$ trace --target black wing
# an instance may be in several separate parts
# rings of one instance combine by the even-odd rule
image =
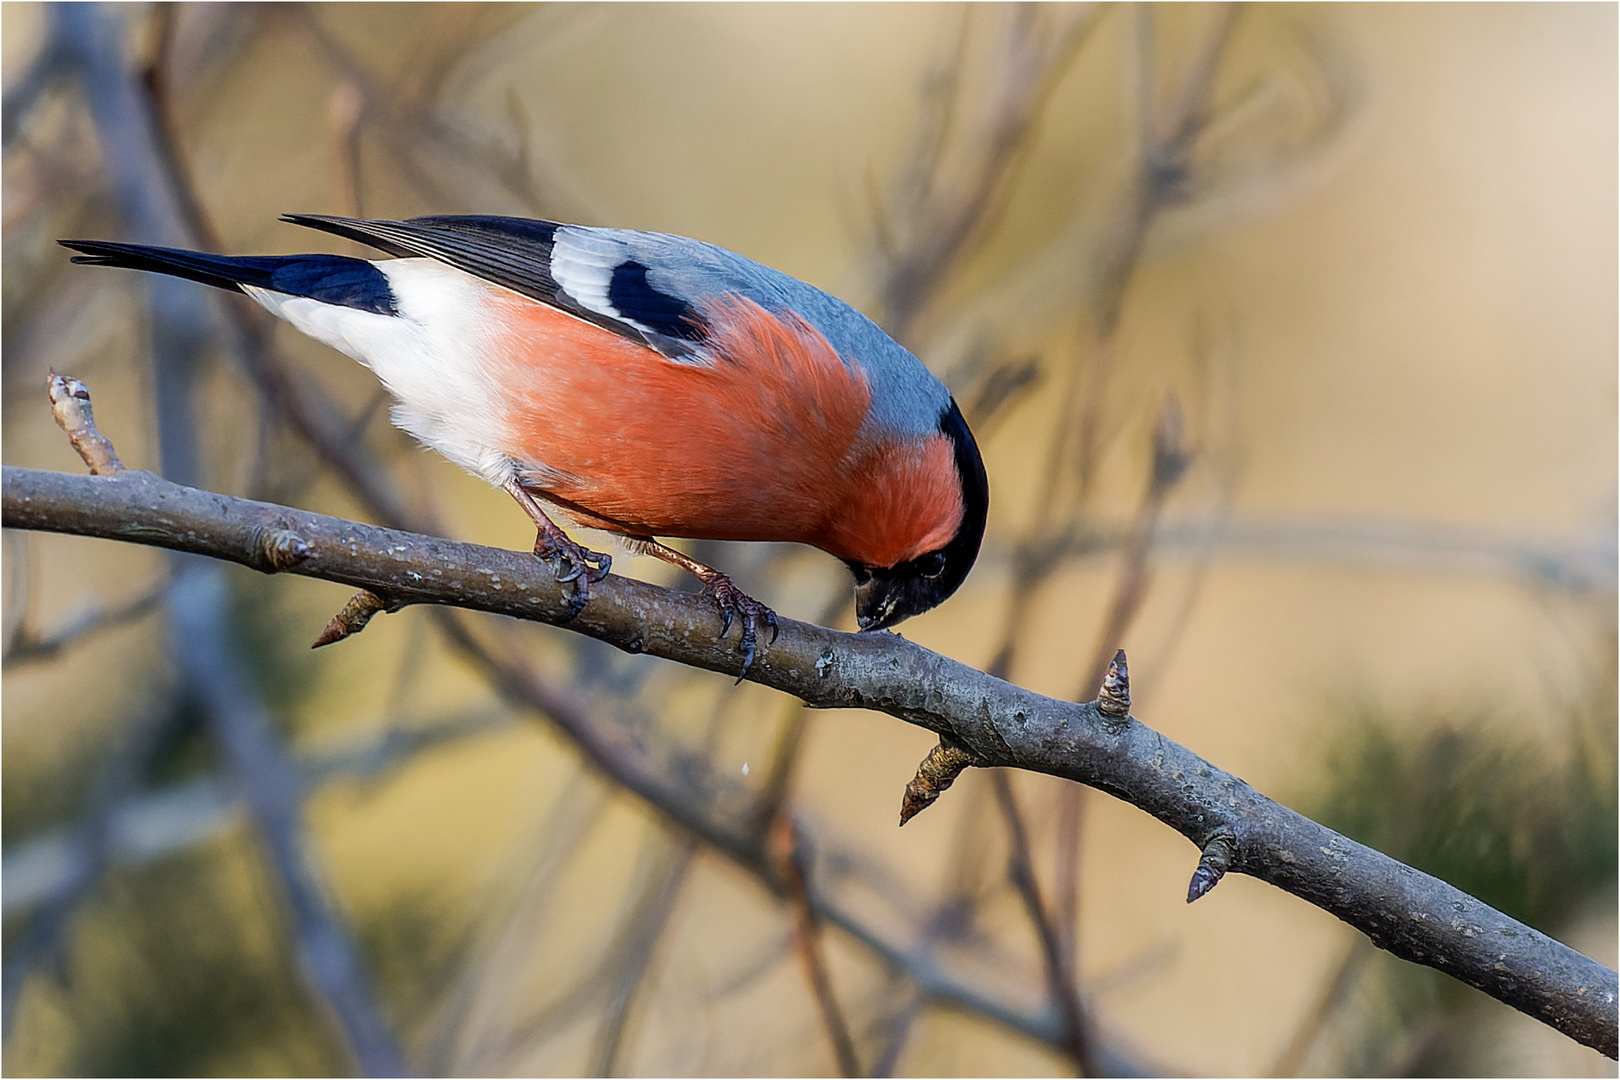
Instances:
[[[402,221],[362,219],[310,214],[286,214],[283,220],[348,238],[396,256],[432,258],[562,310],[678,360],[693,357],[707,333],[702,318],[686,300],[659,291],[647,283],[647,269],[618,244],[608,243],[602,264],[590,269],[601,276],[591,293],[576,296],[553,272],[553,255],[559,229],[586,235],[594,231],[547,221],[494,216],[431,216]]]

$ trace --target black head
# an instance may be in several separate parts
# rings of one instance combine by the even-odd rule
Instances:
[[[856,580],[855,594],[857,621],[862,631],[884,629],[934,607],[950,597],[964,581],[976,559],[984,533],[988,507],[988,479],[976,443],[954,399],[940,419],[940,431],[951,440],[963,498],[964,515],[956,533],[943,547],[892,567],[873,567],[850,564]]]

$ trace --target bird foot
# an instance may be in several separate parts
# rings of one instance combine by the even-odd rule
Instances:
[[[771,629],[770,642],[774,644],[779,634],[778,619],[773,610],[737,589],[723,573],[713,571],[704,578],[704,593],[716,602],[723,617],[722,638],[728,634],[735,617],[741,615],[741,643],[743,664],[737,680],[738,684],[746,677],[756,655],[757,630],[761,621]]]
[[[570,621],[580,613],[588,599],[589,585],[606,578],[613,560],[610,555],[593,551],[583,547],[554,526],[539,530],[534,547],[534,555],[543,561],[556,562],[555,577],[558,582],[575,582],[575,587],[569,602],[569,611],[565,621]]]

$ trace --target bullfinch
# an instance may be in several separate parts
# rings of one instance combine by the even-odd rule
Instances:
[[[957,591],[977,558],[986,522],[989,483],[974,439],[952,395],[917,359],[858,311],[818,289],[715,245],[673,235],[492,216],[433,216],[393,222],[296,213],[282,220],[348,238],[394,257],[373,261],[326,254],[230,257],[126,243],[70,240],[76,262],[160,272],[243,293],[298,329],[368,366],[396,399],[392,422],[458,465],[510,493],[538,527],[535,554],[554,562],[558,580],[573,581],[576,614],[612,560],[570,540],[549,515],[621,535],[630,545],[698,576],[729,625],[740,614],[744,673],[752,663],[759,622],[776,629],[776,616],[713,569],[659,542],[656,537],[799,542],[843,559],[854,574],[857,621],[863,630],[884,629],[940,603]]]

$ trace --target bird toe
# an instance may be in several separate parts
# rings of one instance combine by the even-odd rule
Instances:
[[[716,573],[705,585],[705,592],[716,602],[722,617],[722,638],[727,636],[733,623],[740,615],[742,664],[738,679],[739,683],[746,677],[757,654],[758,642],[758,628],[762,619],[771,630],[770,644],[774,644],[779,632],[777,617],[770,608],[737,589],[724,575]]]

